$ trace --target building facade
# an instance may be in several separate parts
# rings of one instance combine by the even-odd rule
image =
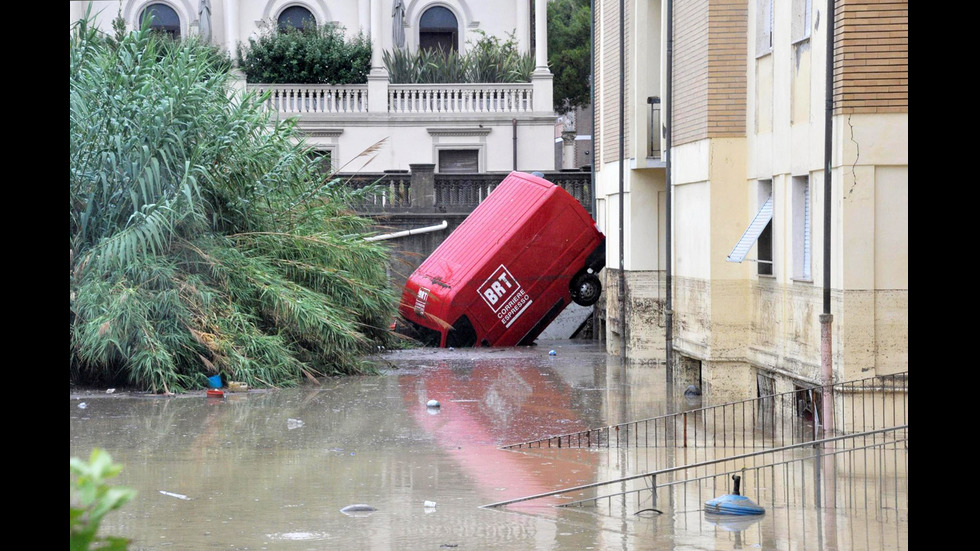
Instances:
[[[512,0],[500,2],[465,0],[265,0],[244,2],[237,0],[112,0],[70,3],[70,22],[76,22],[90,6],[97,26],[108,31],[114,19],[121,16],[129,28],[136,28],[149,12],[166,33],[176,36],[203,36],[235,55],[238,46],[257,34],[264,25],[299,25],[311,20],[317,25],[332,24],[342,26],[347,34],[361,33],[372,40],[372,67],[366,83],[340,86],[303,84],[276,85],[248,82],[245,87],[270,93],[269,107],[284,117],[295,117],[308,143],[329,156],[333,170],[377,172],[408,169],[410,164],[433,163],[438,171],[472,172],[554,170],[554,120],[551,74],[547,65],[547,29],[545,17],[547,0]],[[442,47],[464,52],[482,33],[503,39],[513,36],[521,52],[533,52],[535,67],[530,82],[510,84],[390,84],[382,53],[399,48],[415,51],[421,47]],[[361,154],[380,142],[384,143],[368,157]]]
[[[601,2],[597,14],[597,98],[596,119],[599,217],[609,238],[605,330],[610,351],[619,351],[625,341],[627,356],[636,359],[664,359],[666,314],[666,219],[664,170],[643,153],[652,111],[643,110],[645,96],[659,96],[672,112],[670,162],[672,349],[679,377],[702,383],[706,391],[746,393],[792,390],[792,385],[821,383],[821,327],[824,261],[830,261],[833,373],[835,382],[908,371],[908,5],[906,1],[837,0],[834,36],[834,62],[829,257],[824,256],[824,173],[827,21],[826,4],[803,0],[677,0],[673,1],[672,104],[665,98],[666,1],[627,1],[624,189],[619,191],[618,121],[618,73],[608,66],[618,64],[618,2]],[[625,290],[618,294],[618,217],[620,197],[623,202]]]

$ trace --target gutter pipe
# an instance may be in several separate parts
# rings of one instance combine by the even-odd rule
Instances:
[[[441,224],[391,233],[374,236],[366,238],[363,240],[370,242],[393,239],[407,236],[428,233],[443,230],[448,227],[448,222],[444,220]]]

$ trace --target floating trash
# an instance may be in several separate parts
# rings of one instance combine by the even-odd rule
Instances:
[[[365,504],[354,504],[343,507],[340,512],[348,516],[359,517],[365,517],[370,515],[377,511],[375,507]]]
[[[549,352],[549,356],[556,356],[556,354],[557,354],[555,350],[550,350]]]
[[[164,495],[171,497],[172,497],[183,500],[188,500],[192,499],[185,495],[170,492],[161,490],[159,492]]]
[[[441,406],[440,402],[434,399],[429,399],[426,405],[429,408],[437,408],[441,407]]]
[[[426,508],[436,508],[437,504],[436,502],[427,500],[423,502],[423,507]]]
[[[288,418],[287,421],[287,429],[292,430],[304,426],[304,422],[298,419]]]
[[[82,402],[78,404],[78,408],[82,409],[86,409],[88,406],[86,402]]]

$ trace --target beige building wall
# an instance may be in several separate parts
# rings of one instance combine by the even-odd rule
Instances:
[[[850,380],[908,370],[908,204],[907,3],[903,28],[897,3],[839,2],[838,7],[834,130],[831,266],[834,380]],[[752,333],[746,356],[751,365],[777,375],[809,383],[820,382],[820,314],[822,310],[823,266],[823,133],[825,85],[826,35],[817,25],[801,38],[799,22],[825,20],[822,6],[812,6],[809,15],[798,11],[809,2],[776,3],[772,18],[772,48],[760,49],[759,34],[768,31],[759,11],[767,8],[765,1],[752,3],[750,46],[757,54],[749,65],[749,119],[755,123],[748,139],[748,177],[745,194],[753,213],[770,184],[774,201],[773,228],[773,276],[751,275]],[[800,187],[809,182],[810,237],[809,273],[803,273],[798,233]],[[883,40],[878,52],[870,43]]]
[[[662,41],[665,9],[660,1],[626,1],[625,71],[620,71],[619,1],[608,0],[596,3],[596,103],[594,111],[596,120],[596,172],[597,222],[606,236],[606,268],[602,273],[604,285],[605,340],[609,351],[619,355],[625,338],[628,357],[636,361],[662,361],[665,354],[665,237],[666,193],[663,157],[651,157],[649,145],[652,121],[651,97],[663,97]],[[619,123],[624,110],[623,192],[620,196]],[[623,261],[620,265],[620,199],[623,207]],[[625,75],[625,99],[620,99],[620,76]],[[625,283],[620,297],[620,272]],[[620,320],[624,313],[626,318],[625,327]]]

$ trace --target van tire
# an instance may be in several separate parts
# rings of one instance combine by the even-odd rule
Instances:
[[[576,304],[583,306],[591,306],[599,300],[601,292],[601,283],[596,274],[588,272],[582,272],[573,277],[570,287],[570,291],[572,299]]]

